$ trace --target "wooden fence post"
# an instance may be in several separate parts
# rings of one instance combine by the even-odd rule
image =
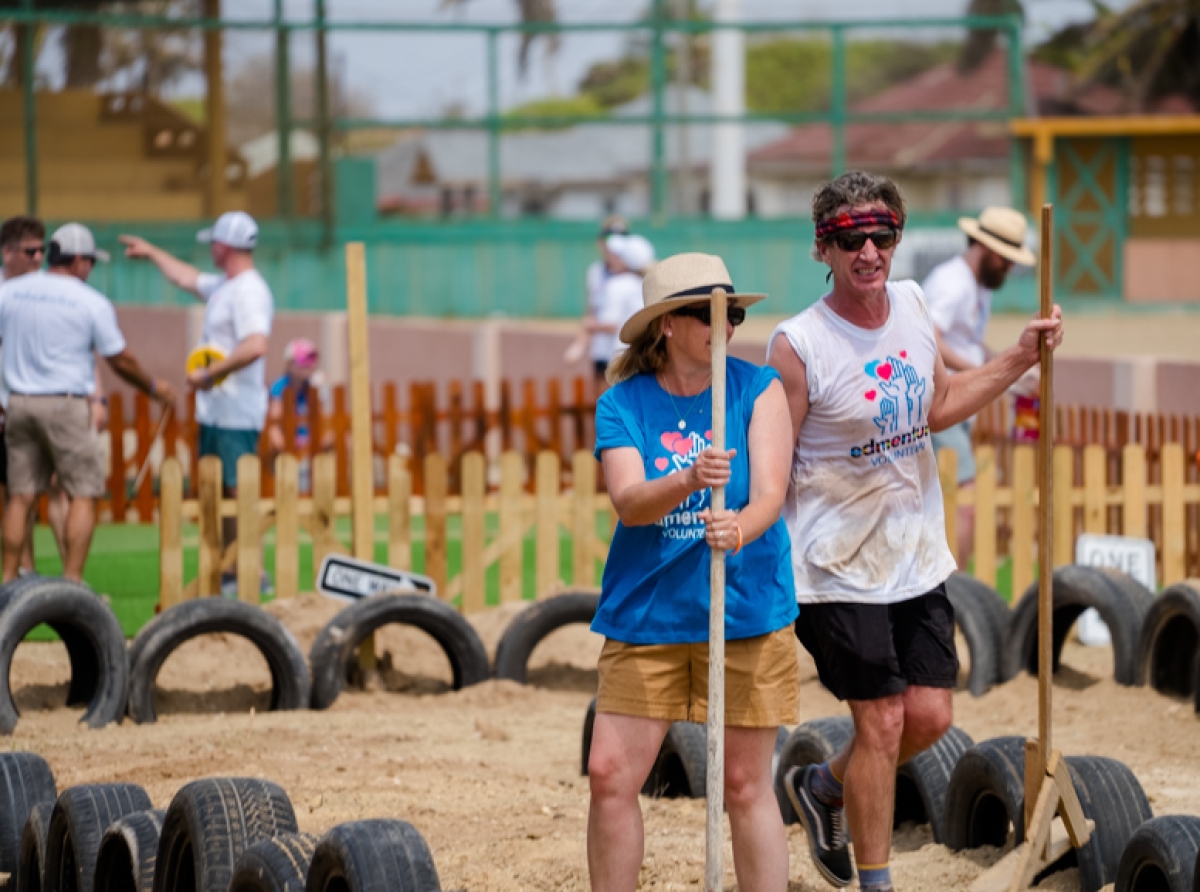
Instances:
[[[502,545],[500,556],[500,602],[505,603],[521,600],[523,596],[522,583],[523,540],[522,503],[523,479],[525,467],[522,454],[511,450],[502,454],[499,514],[499,526]]]
[[[1185,459],[1182,445],[1177,442],[1168,442],[1163,444],[1161,452],[1162,480],[1162,560],[1163,566],[1162,581],[1164,588],[1186,579],[1186,549],[1184,496],[1185,474]]]
[[[296,456],[287,453],[277,456],[275,466],[276,489],[275,506],[275,534],[276,538],[275,557],[275,590],[277,598],[286,598],[296,596],[299,588],[298,509],[298,462]]]
[[[1083,532],[1102,535],[1107,533],[1107,517],[1106,494],[1107,482],[1106,451],[1104,446],[1097,444],[1086,445],[1083,452],[1083,464],[1084,486]]]
[[[222,483],[222,464],[217,456],[204,456],[198,463],[199,533],[199,581],[198,592],[200,597],[208,597],[220,594],[221,582],[221,561],[223,549],[221,507]]]
[[[242,455],[237,462],[237,582],[239,599],[247,603],[258,604],[260,600],[261,568],[261,537],[259,504],[261,492],[260,461],[258,455]]]
[[[125,422],[122,395],[114,392],[109,398],[109,425],[111,468],[110,485],[112,519],[117,522],[126,521],[127,494],[125,446],[124,441]]]
[[[1131,442],[1122,449],[1122,487],[1123,497],[1121,530],[1124,536],[1142,538],[1146,537],[1148,528],[1146,499],[1147,467],[1145,446]]]
[[[310,530],[312,537],[312,563],[313,579],[317,579],[320,566],[325,556],[334,550],[332,546],[337,542],[335,523],[336,459],[331,453],[322,453],[312,458],[312,509]]]
[[[135,427],[137,439],[136,458],[136,467],[140,469],[149,459],[153,445],[154,433],[154,426],[151,420],[149,398],[139,391],[135,397]],[[137,492],[133,493],[138,513],[138,521],[143,524],[152,522],[154,509],[153,474],[148,472],[142,479]]]
[[[991,446],[980,446],[975,448],[976,474],[974,493],[975,506],[974,515],[974,577],[991,587],[996,586],[996,449]]]
[[[1010,542],[1010,552],[1012,556],[1012,604],[1017,601],[1035,579],[1034,566],[1035,541],[1034,537],[1035,449],[1031,444],[1017,445],[1013,451],[1013,477],[1012,536]]]
[[[473,451],[464,455],[461,464],[462,522],[462,613],[468,614],[484,610],[486,581],[484,557],[485,533],[485,459],[481,452]]]
[[[163,461],[160,474],[160,606],[163,611],[181,602],[183,591],[182,501],[183,497],[183,476],[179,461],[172,456]]]
[[[1072,564],[1074,560],[1074,509],[1072,498],[1074,487],[1074,454],[1073,447],[1066,445],[1060,445],[1053,448],[1053,551],[1055,567]],[[1054,568],[1047,568],[1048,572]]]
[[[388,559],[389,565],[398,569],[411,570],[412,562],[411,531],[411,512],[412,478],[405,460],[399,455],[393,453],[388,456],[387,468],[388,490]]]
[[[448,579],[447,517],[448,473],[446,457],[439,451],[431,451],[425,457],[424,463],[425,479],[425,574],[432,578],[436,584],[440,596],[444,597]]]
[[[597,464],[593,455],[586,451],[577,451],[573,457],[572,463],[574,494],[573,555],[573,581],[576,586],[591,587],[595,586],[595,555],[593,545],[595,534],[595,497]]]
[[[943,495],[943,507],[945,518],[945,528],[948,547],[960,569],[963,568],[958,551],[958,507],[959,495],[957,479],[957,455],[953,449],[943,449],[937,456],[939,477]]]
[[[558,508],[561,480],[559,456],[557,452],[543,451],[538,454],[536,464],[536,573],[535,598],[543,598],[556,590],[559,579],[559,525]]]

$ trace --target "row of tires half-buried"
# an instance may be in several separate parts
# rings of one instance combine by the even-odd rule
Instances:
[[[248,778],[207,778],[183,785],[166,809],[155,809],[145,790],[136,784],[110,783],[75,786],[58,792],[49,765],[35,753],[11,752],[0,754],[0,774],[7,794],[0,798],[0,871],[9,875],[8,889],[24,892],[356,892],[437,892],[440,884],[433,858],[421,834],[409,823],[388,818],[339,824],[321,836],[299,833],[293,807],[285,791],[273,782]]]
[[[1090,842],[1046,870],[1043,875],[1074,867],[1078,869],[1082,892],[1096,892],[1113,883],[1117,892],[1200,892],[1200,816],[1153,816],[1147,797],[1135,775],[1120,761],[1094,756],[1068,756],[1066,761],[1086,818],[1096,822]],[[1023,842],[1025,738],[1004,736],[976,744],[966,732],[954,725],[934,746],[897,768],[894,824],[928,824],[934,841],[957,851],[987,846],[1010,847]],[[647,796],[703,798],[706,794],[706,727],[700,723],[674,722],[669,730],[642,791]],[[773,771],[776,796],[785,824],[799,823],[783,786],[789,770],[827,761],[843,748],[854,732],[850,716],[813,719],[789,732],[781,726],[776,743]],[[585,716],[582,747],[582,772],[586,775],[595,711],[594,699]]]

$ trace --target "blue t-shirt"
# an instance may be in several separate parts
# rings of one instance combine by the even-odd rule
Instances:
[[[294,396],[295,420],[295,447],[299,449],[307,448],[309,437],[308,420],[309,410],[310,382],[304,381],[297,385],[293,384],[289,376],[285,374],[275,381],[271,386],[269,391],[271,399],[281,400],[290,385]]]
[[[704,538],[705,526],[695,515],[710,507],[711,490],[697,491],[656,523],[633,527],[617,524],[603,576],[602,595],[591,629],[614,640],[638,645],[707,642],[710,595],[710,550]],[[672,399],[652,374],[638,374],[603,393],[596,410],[596,456],[610,448],[633,447],[642,455],[647,481],[688,469],[701,451],[711,447],[711,394]],[[745,545],[739,554],[726,553],[726,637],[731,640],[755,637],[781,629],[797,617],[788,533],[780,518],[761,537]],[[778,376],[778,372],[734,358],[727,359],[726,448],[737,450],[725,492],[727,509],[743,509],[749,500],[748,430],[755,401]],[[685,413],[683,430],[679,428],[680,413]]]

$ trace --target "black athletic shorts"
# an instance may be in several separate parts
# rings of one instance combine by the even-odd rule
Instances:
[[[796,636],[814,658],[822,684],[840,700],[874,700],[902,693],[911,685],[952,689],[956,684],[959,666],[955,646],[955,615],[942,584],[921,596],[888,605],[846,603],[802,604],[795,625]]]

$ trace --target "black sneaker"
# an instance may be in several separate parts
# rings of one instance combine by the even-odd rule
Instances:
[[[816,765],[790,768],[785,777],[785,787],[788,797],[808,836],[810,851],[814,863],[824,878],[835,887],[844,887],[850,884],[854,876],[852,863],[847,843],[844,808],[828,806],[817,799],[811,788],[812,772],[816,770]]]

